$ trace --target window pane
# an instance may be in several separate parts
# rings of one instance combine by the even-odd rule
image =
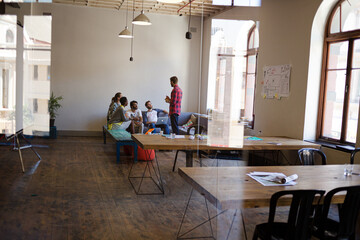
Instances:
[[[253,121],[253,109],[254,103],[255,85],[255,74],[248,74],[247,77],[246,91],[245,108],[244,114],[245,120],[249,122]]]
[[[360,39],[357,40],[355,40],[354,43],[353,60],[352,61],[352,68],[360,68]]]
[[[348,44],[348,41],[344,41],[346,42],[342,42],[334,43],[330,44],[329,50],[328,69],[345,69],[347,65]]]
[[[51,16],[25,16],[24,33],[24,47],[27,48],[50,49],[51,47]]]
[[[16,16],[4,15],[0,15],[0,37],[0,44],[2,49],[0,51],[0,133],[13,134],[15,133],[15,118],[16,96],[16,49],[15,51],[16,43],[16,24],[17,20]]]
[[[254,48],[259,48],[259,35],[258,30],[259,29],[255,28],[254,33]]]
[[[23,117],[24,133],[31,135],[47,135],[49,131],[49,123],[48,102],[50,95],[50,87],[49,74],[48,70],[51,64],[51,16],[24,16],[24,47],[25,49],[23,54],[24,60],[24,64],[23,68],[24,72],[23,109]]]
[[[248,47],[249,49],[253,49],[254,47],[254,30],[251,34],[250,38],[249,39],[249,43]]]
[[[232,5],[232,1],[230,0],[213,0],[212,3],[214,5],[219,5],[230,6]]]
[[[351,6],[348,1],[344,1],[341,6],[342,10],[342,32],[360,29],[360,4],[355,2],[356,1],[351,1]]]
[[[0,47],[5,48],[16,48],[16,16],[5,15],[0,17],[0,30],[2,33],[0,39]]]
[[[234,6],[250,6],[257,7],[261,6],[261,0],[234,0]]]
[[[250,55],[252,56],[248,56],[248,67],[247,71],[248,75],[250,73],[254,74],[256,71],[256,55]]]
[[[340,32],[340,8],[337,8],[337,9],[334,15],[332,20],[330,29],[330,33],[336,33]]]
[[[351,79],[349,103],[349,107],[347,119],[347,124],[346,141],[354,143],[356,142],[357,129],[358,121],[359,106],[360,96],[360,70],[353,70],[352,72]]]
[[[343,111],[344,95],[346,75],[345,76],[346,71],[330,71],[327,73],[326,92],[326,96],[324,110],[324,114],[322,130],[322,136],[340,140],[341,133],[342,119]]]

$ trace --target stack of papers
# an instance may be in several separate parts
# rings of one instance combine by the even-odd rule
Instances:
[[[247,174],[249,176],[264,186],[289,186],[294,185],[297,183],[295,181],[298,177],[297,173],[290,176],[286,176],[286,175],[282,173],[270,172],[252,172]]]

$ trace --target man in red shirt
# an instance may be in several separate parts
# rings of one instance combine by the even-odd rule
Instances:
[[[170,104],[169,109],[170,121],[171,119],[172,132],[176,134],[179,134],[178,122],[178,118],[181,112],[182,91],[178,85],[178,77],[174,76],[170,78],[170,83],[173,88],[172,92],[171,93],[171,98],[168,96],[166,96],[165,101],[166,102]]]

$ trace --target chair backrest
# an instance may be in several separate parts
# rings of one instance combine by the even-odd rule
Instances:
[[[299,158],[302,165],[315,165],[316,154],[321,157],[321,161],[322,165],[326,165],[326,156],[321,150],[312,148],[303,148],[299,150],[298,153]]]
[[[324,200],[321,217],[318,228],[319,228],[319,231],[323,236],[325,228],[324,224],[325,224],[328,217],[329,210],[332,198],[336,194],[340,192],[346,191],[346,196],[344,202],[339,209],[339,223],[337,235],[337,239],[347,239],[355,233],[356,229],[356,223],[360,208],[360,185],[358,186],[342,187],[334,189],[327,193]]]
[[[360,151],[360,148],[356,148],[356,149],[352,151],[350,159],[350,163],[353,164],[354,164],[354,161],[356,153]]]
[[[271,224],[274,223],[275,216],[277,203],[278,199],[286,195],[292,195],[291,203],[289,213],[287,224],[287,229],[284,229],[285,233],[285,239],[297,240],[308,239],[309,233],[309,220],[312,215],[312,207],[315,196],[318,195],[320,200],[323,195],[324,195],[325,191],[319,190],[293,190],[291,191],[281,191],[276,193],[272,195],[270,202],[270,209],[268,223],[270,224],[269,229],[272,229]],[[271,239],[271,231],[270,234],[267,239]]]

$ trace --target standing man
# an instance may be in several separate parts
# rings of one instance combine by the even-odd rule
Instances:
[[[166,96],[165,101],[166,102],[170,104],[169,109],[169,113],[171,121],[172,131],[174,133],[178,135],[179,133],[178,122],[178,118],[181,112],[182,91],[178,85],[178,77],[174,76],[170,78],[170,83],[173,88],[172,92],[171,93],[171,98],[168,96]]]

